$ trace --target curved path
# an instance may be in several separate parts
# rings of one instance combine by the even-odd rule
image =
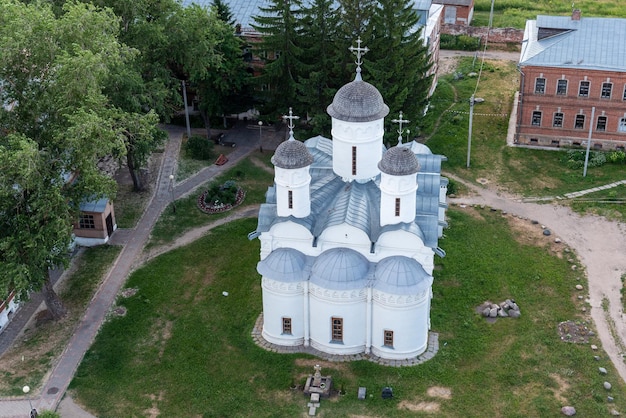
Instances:
[[[450,178],[467,186],[474,192],[473,196],[450,199],[450,203],[465,204],[481,204],[534,220],[544,225],[575,251],[586,270],[588,281],[588,302],[591,307],[591,316],[594,321],[603,348],[615,366],[622,380],[626,381],[626,364],[623,359],[626,354],[626,317],[623,312],[623,303],[621,297],[622,282],[621,277],[626,274],[626,224],[608,220],[598,216],[588,215],[582,216],[574,212],[568,207],[552,203],[542,204],[521,201],[520,199],[471,184],[457,177],[446,174]]]
[[[243,125],[229,133],[230,139],[238,145],[229,155],[229,163],[222,166],[211,165],[173,188],[169,179],[170,174],[175,174],[176,165],[184,128],[171,126],[167,126],[168,140],[157,180],[156,189],[141,218],[130,234],[113,266],[93,298],[69,343],[51,372],[47,377],[39,394],[33,394],[33,399],[16,398],[0,399],[0,418],[25,417],[30,409],[30,404],[39,411],[46,410],[56,410],[68,387],[80,362],[92,343],[109,309],[130,273],[135,268],[137,259],[141,254],[153,227],[162,212],[173,199],[184,196],[234,164],[256,149],[259,137],[258,130],[250,130]],[[77,409],[71,416],[90,416]]]

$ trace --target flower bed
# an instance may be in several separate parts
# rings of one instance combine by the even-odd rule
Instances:
[[[241,204],[245,197],[245,191],[241,188],[237,188],[236,196],[234,204],[227,204],[220,202],[216,204],[212,203],[207,203],[205,199],[210,190],[207,190],[202,193],[197,200],[197,205],[200,210],[205,213],[210,214],[219,213],[227,211]]]

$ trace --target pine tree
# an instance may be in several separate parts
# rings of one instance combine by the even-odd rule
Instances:
[[[301,60],[302,52],[299,42],[298,34],[301,28],[301,9],[302,5],[300,0],[273,0],[269,6],[260,8],[261,14],[254,17],[255,23],[251,26],[262,34],[262,39],[255,49],[255,53],[265,59],[265,65],[261,74],[256,80],[259,86],[269,86],[269,91],[264,91],[265,106],[261,111],[265,114],[275,114],[283,113],[296,102],[297,79],[305,71],[305,67]]]
[[[417,26],[419,17],[410,0],[380,0],[370,23],[371,37],[367,44],[370,50],[364,62],[364,79],[379,89],[390,109],[390,116],[386,121],[386,142],[395,143],[397,139],[396,127],[389,122],[402,111],[405,118],[411,121],[410,126],[416,127],[427,103],[431,77],[426,75],[431,65],[428,49],[421,35],[423,30]]]
[[[303,9],[303,27],[307,29],[301,32],[303,59],[309,70],[299,79],[298,88],[298,97],[299,101],[297,108],[299,112],[306,112],[310,118],[310,122],[316,132],[325,135],[330,135],[331,120],[326,112],[326,108],[341,84],[340,65],[347,51],[338,51],[336,41],[338,37],[339,16],[332,0],[314,0],[308,8]]]
[[[235,21],[232,13],[228,4],[221,0],[213,0],[211,5],[217,14],[218,18],[222,21],[226,23],[231,26],[235,26]]]
[[[340,65],[341,81],[342,85],[354,79],[354,56],[348,50],[360,37],[363,41],[370,39],[369,30],[369,25],[375,10],[376,0],[339,0],[339,9],[340,25],[338,29],[337,47],[339,51],[342,60]]]

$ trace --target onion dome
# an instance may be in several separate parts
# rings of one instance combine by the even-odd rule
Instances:
[[[389,108],[384,102],[381,94],[373,85],[358,79],[357,79],[340,88],[335,95],[333,101],[327,108],[327,112],[331,117],[341,121],[352,122],[368,122],[384,118],[389,112]]]
[[[262,275],[271,279],[283,282],[297,282],[306,280],[308,273],[305,268],[307,260],[307,257],[299,251],[289,248],[278,248],[271,253],[263,260],[257,264],[257,271]]]
[[[421,292],[429,288],[432,283],[432,277],[425,271],[420,263],[413,259],[403,256],[392,256],[383,259],[377,264],[374,275],[376,280],[374,285],[374,289],[388,293],[398,295],[413,294]]]
[[[391,175],[400,176],[415,174],[419,171],[419,163],[415,155],[410,148],[395,146],[386,151],[378,165],[381,172]]]
[[[326,251],[318,256],[312,268],[311,277],[311,282],[324,288],[338,290],[353,289],[365,286],[366,282],[366,277],[369,270],[369,261],[361,254],[353,250],[346,248],[335,248]]]
[[[282,142],[277,148],[274,155],[271,160],[274,166],[285,169],[296,169],[305,167],[311,165],[313,162],[313,157],[307,148],[305,144],[294,139],[289,139],[289,140]]]

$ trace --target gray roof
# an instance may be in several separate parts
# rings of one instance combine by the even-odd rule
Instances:
[[[417,204],[415,221],[407,224],[403,223],[380,228],[380,175],[375,180],[364,183],[354,182],[345,182],[332,171],[332,140],[318,136],[304,142],[315,161],[310,167],[311,183],[310,189],[311,199],[311,214],[304,218],[287,217],[277,217],[275,190],[273,186],[268,189],[265,203],[261,205],[256,233],[268,232],[272,225],[290,220],[307,228],[314,237],[319,237],[326,228],[346,223],[366,233],[372,243],[376,242],[382,233],[391,230],[403,230],[416,235],[430,248],[438,248],[438,226],[439,196],[441,184],[446,181],[440,175],[441,162],[446,157],[430,154],[416,154],[420,169],[417,175],[418,189],[416,193]]]
[[[271,160],[271,161],[275,166],[286,169],[293,169],[302,168],[311,165],[313,158],[305,145],[301,142],[294,139],[290,139],[279,144]]]
[[[104,213],[106,206],[109,201],[109,198],[101,198],[101,199],[83,202],[79,206],[80,211],[85,212]]]
[[[381,94],[374,86],[361,80],[355,80],[341,87],[335,95],[332,103],[328,106],[327,111],[330,116],[341,121],[354,122],[363,122],[372,121],[384,118],[389,112],[389,108],[384,102]]]
[[[432,276],[427,273],[419,262],[411,258],[403,256],[393,256],[381,260],[376,266],[374,275],[375,279],[373,288],[387,293],[399,295],[414,294],[419,293],[430,288],[433,280]]]
[[[626,38],[626,19],[610,18],[583,17],[579,20],[572,20],[570,16],[538,16],[537,20],[527,20],[519,66],[538,66],[594,70],[603,70],[621,72],[626,72],[626,48],[623,43]],[[554,35],[539,39],[538,32],[548,33],[551,28]]]
[[[349,248],[335,248],[326,251],[319,255],[313,265],[310,278],[311,283],[318,285],[327,289],[338,290],[348,290],[364,288],[367,284],[368,280],[368,273],[370,269],[370,263],[363,255]]]
[[[280,248],[275,250],[264,259],[257,264],[257,270],[261,275],[266,276],[278,281],[285,282],[298,282],[307,280],[309,274],[310,266],[307,262],[308,260],[307,256],[297,250],[289,248]]]
[[[389,149],[383,156],[378,166],[381,171],[386,174],[401,176],[415,174],[419,171],[419,163],[415,155],[410,148],[404,147],[397,147],[397,146]]]
[[[433,3],[438,4],[446,5],[461,6],[470,6],[473,2],[475,0],[433,0]]]

